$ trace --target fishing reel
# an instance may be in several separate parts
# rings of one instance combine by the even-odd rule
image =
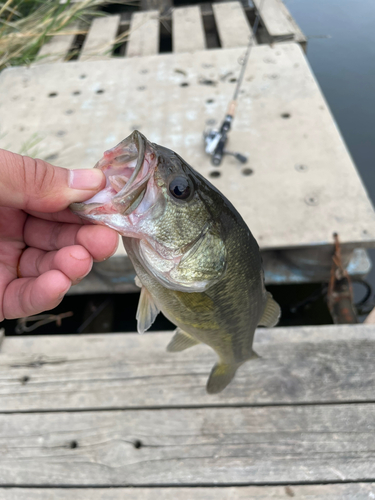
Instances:
[[[228,139],[228,133],[230,129],[233,119],[233,115],[227,113],[219,130],[215,130],[215,129],[204,132],[205,150],[206,153],[211,156],[211,160],[213,165],[218,166],[221,164],[224,155],[234,156],[237,160],[243,164],[247,162],[247,157],[240,153],[236,152],[232,152],[225,149],[226,144]]]
[[[232,122],[234,118],[237,105],[238,98],[243,80],[250,53],[253,46],[260,20],[260,13],[261,7],[259,7],[254,24],[252,33],[250,37],[245,56],[240,63],[242,67],[240,73],[233,96],[233,98],[230,102],[226,115],[219,130],[214,129],[206,132],[204,132],[205,152],[211,156],[212,165],[219,166],[221,163],[224,155],[230,155],[235,157],[239,162],[243,164],[247,162],[247,157],[240,153],[236,152],[232,152],[225,149],[228,138],[228,133],[230,130]],[[261,0],[263,6],[264,0]]]

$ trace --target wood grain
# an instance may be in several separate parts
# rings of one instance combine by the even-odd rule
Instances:
[[[172,13],[172,34],[173,52],[179,53],[188,52],[194,52],[198,50],[204,50],[206,46],[205,36],[200,6],[188,6],[190,7],[185,7],[174,9]]]
[[[38,53],[37,58],[33,65],[36,65],[54,62],[63,62],[69,51],[72,46],[76,36],[76,31],[78,32],[78,24],[74,24],[69,26],[67,30],[70,34],[62,35],[57,35],[48,39],[48,40],[40,49]]]
[[[227,389],[218,395],[207,395],[205,388],[207,377],[217,357],[207,346],[200,345],[179,353],[167,353],[165,349],[173,333],[123,334],[5,337],[0,354],[0,411],[57,410],[69,409],[171,407],[224,405],[264,405],[375,401],[375,376],[373,354],[375,347],[375,327],[371,325],[341,326],[336,325],[324,327],[258,329],[254,346],[261,358],[247,363],[240,368],[236,377]]]
[[[126,57],[146,56],[154,55],[159,52],[159,12],[154,10],[148,10],[150,11],[136,12],[132,15],[129,39],[126,49]]]
[[[253,37],[251,27],[246,17],[245,12],[241,3],[236,1],[231,2],[213,3],[212,6],[222,48],[228,48],[246,46],[249,44],[250,37],[253,38],[253,44],[256,44],[256,39]]]
[[[5,500],[128,500],[184,500],[247,500],[251,499],[264,500],[289,500],[293,498],[300,500],[369,500],[375,497],[375,483],[351,483],[353,484],[299,485],[248,487],[202,488],[106,488],[92,489],[88,488],[82,489],[71,488],[67,489],[55,488],[48,489],[12,488],[0,489],[0,499]]]
[[[295,30],[289,19],[285,14],[284,9],[280,8],[281,0],[272,0],[262,3],[262,0],[254,0],[254,4],[258,11],[261,6],[260,15],[269,35],[275,37],[287,39],[287,38],[292,39],[294,35]]]
[[[288,20],[292,29],[294,34],[293,39],[301,45],[306,53],[307,41],[307,36],[304,34],[294,18],[293,17],[285,4],[282,0],[278,0],[278,4],[277,5],[280,12],[281,10],[281,15]]]
[[[237,485],[324,482],[375,480],[375,404],[370,404],[343,405],[284,406],[251,408],[217,408],[195,409],[38,413],[0,415],[0,485],[66,486],[177,485]]]
[[[111,58],[113,45],[114,45],[120,22],[120,15],[110,15],[110,16],[95,18],[92,23],[89,31],[82,48],[79,58],[80,61],[94,61],[103,60]]]

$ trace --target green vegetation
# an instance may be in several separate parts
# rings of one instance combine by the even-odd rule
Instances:
[[[59,0],[8,0],[0,3],[0,70],[9,66],[30,64],[36,57],[41,46],[51,37],[56,35],[77,34],[86,34],[88,24],[83,22],[94,15],[105,15],[97,9],[108,1],[98,0],[84,0],[77,2],[69,0],[64,3]],[[116,3],[126,3],[124,2],[112,2]],[[80,23],[78,29],[78,20]]]

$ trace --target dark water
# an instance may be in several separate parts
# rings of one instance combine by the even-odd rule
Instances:
[[[321,87],[374,205],[375,205],[375,0],[283,0],[308,39],[307,57]],[[375,268],[367,279],[375,290]],[[371,250],[370,255],[375,267],[375,250]]]

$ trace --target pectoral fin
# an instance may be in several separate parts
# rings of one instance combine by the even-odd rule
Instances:
[[[281,313],[280,307],[269,292],[267,292],[267,300],[266,305],[261,318],[257,326],[273,327],[277,324],[280,317]]]
[[[142,284],[138,276],[136,274],[134,281],[136,286],[140,288],[142,288]]]
[[[234,376],[239,365],[235,364],[231,365],[220,362],[215,364],[212,370],[206,385],[206,389],[209,394],[215,394],[220,392],[230,383]]]
[[[142,287],[136,316],[137,322],[137,331],[141,334],[148,330],[155,320],[160,310],[154,301],[149,291],[143,286]]]
[[[200,342],[196,340],[188,334],[179,328],[178,327],[175,331],[174,335],[167,347],[167,352],[179,352],[184,350],[195,345],[199,344]]]

